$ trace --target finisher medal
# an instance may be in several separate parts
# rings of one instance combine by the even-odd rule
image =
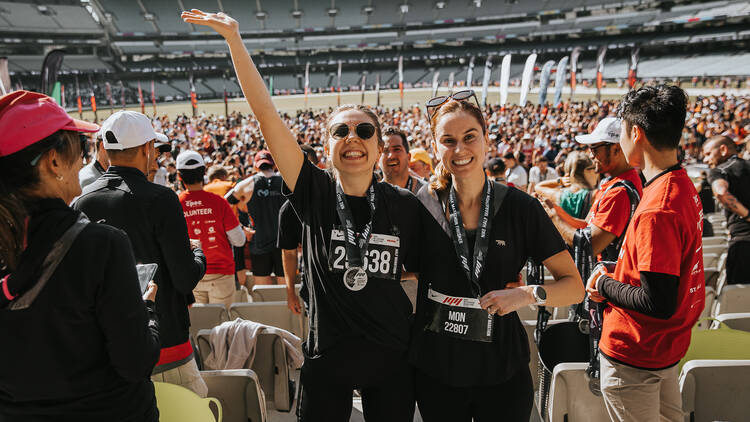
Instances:
[[[366,286],[368,279],[367,273],[364,268],[360,267],[350,267],[344,274],[344,283],[347,288],[353,291],[357,291],[362,290]]]

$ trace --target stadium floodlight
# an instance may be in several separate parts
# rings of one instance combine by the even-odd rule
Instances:
[[[435,2],[435,8],[440,9],[444,9],[447,5],[448,4],[444,1],[439,1]]]
[[[404,3],[399,6],[401,15],[402,14],[407,14],[409,11],[409,5],[408,3]]]
[[[45,5],[36,5],[37,9],[40,14],[48,16],[55,15],[55,10]]]
[[[482,2],[482,0],[473,0],[473,3],[476,8],[481,8]]]
[[[144,20],[149,21],[155,21],[155,16],[153,13],[147,12],[143,14],[143,16]]]
[[[370,15],[373,13],[374,13],[375,7],[371,5],[365,5],[367,6],[363,6],[361,10],[363,14]]]
[[[266,12],[262,10],[258,10],[255,14],[256,19],[260,20],[264,20],[267,18],[267,14]]]
[[[302,10],[300,9],[296,9],[289,12],[291,13],[291,17],[295,19],[301,19],[304,14]]]
[[[328,8],[326,12],[329,17],[335,17],[339,13],[339,9],[334,7],[330,8]]]

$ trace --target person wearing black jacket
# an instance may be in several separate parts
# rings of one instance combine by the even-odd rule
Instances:
[[[142,299],[132,251],[126,233],[109,226],[89,222],[84,215],[65,205],[81,192],[78,179],[82,149],[78,132],[94,132],[98,126],[71,119],[50,97],[26,91],[17,91],[0,98],[0,215],[0,330],[3,335],[0,359],[0,417],[4,422],[65,420],[88,421],[159,421],[154,388],[149,376],[159,354],[159,330],[153,302],[157,286],[152,283]]]
[[[111,164],[106,173],[86,188],[74,205],[75,209],[82,211],[92,219],[124,230],[129,236],[136,261],[140,263],[155,263],[159,266],[154,279],[160,289],[156,300],[161,326],[161,354],[154,372],[154,381],[164,381],[184,386],[205,397],[207,388],[198,371],[189,339],[189,323],[188,306],[194,302],[192,291],[205,273],[206,259],[199,247],[191,246],[182,207],[176,194],[166,187],[148,182],[147,173],[154,156],[154,141],[156,135],[147,116],[136,112],[122,111],[113,114],[103,124],[101,131]]]

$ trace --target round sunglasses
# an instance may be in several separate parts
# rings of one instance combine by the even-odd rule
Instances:
[[[356,125],[354,131],[359,138],[363,140],[368,140],[374,135],[376,130],[375,126],[371,123],[363,122]],[[335,139],[338,140],[344,139],[348,137],[350,133],[350,126],[344,123],[341,123],[334,126],[330,129],[330,136]]]

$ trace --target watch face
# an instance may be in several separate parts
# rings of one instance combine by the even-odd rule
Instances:
[[[540,301],[545,301],[546,299],[547,298],[545,289],[541,287],[537,286],[534,291],[536,296],[537,296]]]

